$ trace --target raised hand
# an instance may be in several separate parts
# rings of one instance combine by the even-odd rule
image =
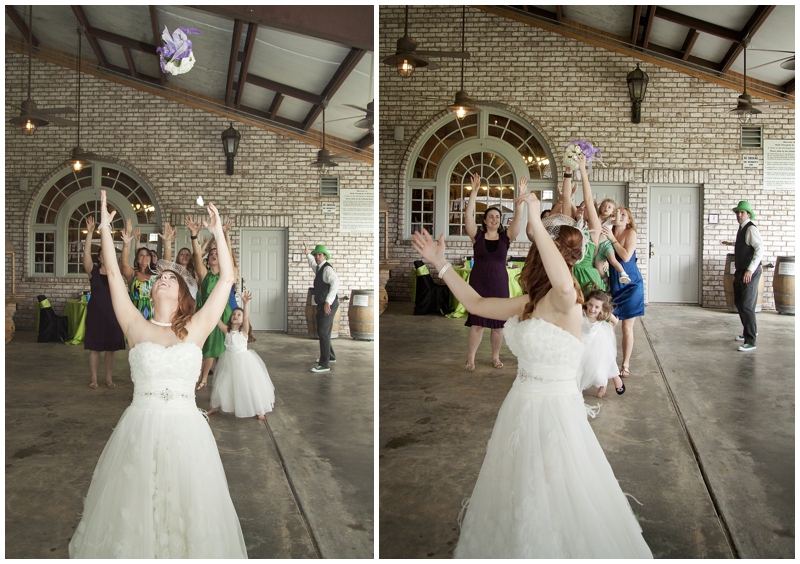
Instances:
[[[417,231],[412,234],[412,246],[424,259],[438,268],[445,262],[445,251],[444,234],[441,235],[438,242],[431,237],[431,236],[424,227],[421,232]]]
[[[190,215],[186,215],[184,220],[184,224],[190,231],[191,237],[197,237],[201,230],[201,226],[199,222],[194,221]]]
[[[227,234],[230,230],[232,227],[232,220],[229,216],[223,225],[223,233]]]
[[[305,241],[303,244],[304,254],[306,257],[309,253],[309,252],[306,244]]]
[[[133,234],[133,238],[135,242],[137,247],[138,247],[141,241],[140,236],[141,238],[141,233],[139,228],[138,227],[134,229]]]
[[[537,218],[540,214],[541,203],[537,196],[536,196],[535,192],[526,192],[515,199],[515,204],[518,206],[524,203],[527,203],[529,211],[529,215],[535,215]]]
[[[101,224],[109,224],[109,228],[114,216],[116,215],[116,210],[110,213],[108,212],[107,205],[107,196],[105,190],[101,190]]]
[[[576,159],[579,165],[579,170],[580,170],[582,174],[586,172],[586,168],[587,160],[585,154],[581,153],[583,154],[578,155]]]
[[[86,222],[87,230],[90,235],[94,230],[95,228],[95,221],[93,216],[88,216]]]
[[[480,184],[480,179],[481,179],[480,175],[476,174],[472,174],[471,180],[472,192],[472,193],[476,194]]]
[[[171,226],[168,222],[164,222],[163,233],[158,233],[158,234],[166,244],[171,244],[175,240],[176,236],[176,232]]]
[[[250,290],[245,290],[241,295],[243,304],[246,304],[251,300],[252,294]]]
[[[220,216],[219,212],[213,203],[209,203],[206,207],[208,211],[209,218],[207,224],[204,220],[204,226],[208,226],[209,231],[222,233],[224,239],[224,233],[222,228]]]
[[[528,188],[528,178],[524,176],[519,179],[518,184],[518,191],[517,198],[524,196],[527,192]]]

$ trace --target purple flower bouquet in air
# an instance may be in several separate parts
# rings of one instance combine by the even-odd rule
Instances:
[[[187,34],[200,34],[199,30],[192,28],[178,27],[171,36],[166,25],[161,37],[165,44],[163,47],[158,47],[157,51],[160,55],[160,63],[162,72],[177,75],[183,74],[189,71],[195,63],[195,59],[192,49],[192,42],[188,39]]]
[[[602,157],[600,148],[596,148],[590,142],[579,139],[571,141],[565,148],[565,153],[563,159],[564,166],[572,169],[575,175],[576,180],[581,178],[577,158],[580,154],[584,154],[586,158],[587,168],[587,172],[591,175],[593,162],[598,162],[601,166],[606,166],[602,161]]]

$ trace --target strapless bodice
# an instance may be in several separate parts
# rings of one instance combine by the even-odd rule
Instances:
[[[167,347],[151,342],[142,342],[134,346],[129,353],[129,361],[131,369],[131,378],[134,384],[133,405],[140,407],[172,409],[188,407],[195,407],[195,386],[200,374],[202,359],[202,350],[193,343],[180,343]]]
[[[517,315],[506,321],[504,329],[505,339],[511,351],[518,359],[518,372],[515,386],[534,387],[537,392],[550,390],[556,393],[576,391],[575,377],[584,347],[579,339],[557,326],[542,319],[532,318],[520,321]]]

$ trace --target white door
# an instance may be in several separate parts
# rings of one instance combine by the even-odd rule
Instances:
[[[285,229],[257,228],[243,228],[241,232],[240,275],[244,287],[252,292],[250,312],[250,321],[254,330],[287,331],[287,268],[287,238]]]
[[[617,205],[623,205],[627,206],[627,185],[623,183],[599,183],[591,182],[592,194],[598,204],[608,198],[613,199]],[[584,201],[581,181],[576,181],[573,177],[573,181],[577,184],[577,189],[574,197],[575,205],[578,205]]]
[[[701,218],[700,186],[655,185],[650,187],[649,234],[648,290],[649,302],[687,303],[694,304],[700,303],[699,295],[700,281],[700,239],[699,235]]]

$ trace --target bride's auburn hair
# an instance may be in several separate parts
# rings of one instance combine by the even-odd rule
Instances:
[[[524,308],[522,320],[530,318],[537,304],[547,293],[552,288],[535,241],[531,246],[523,268],[519,276],[520,285],[529,298]],[[568,266],[571,274],[574,265],[581,260],[583,244],[583,235],[577,228],[566,226],[561,226],[557,237],[554,242]],[[583,293],[578,282],[573,275],[573,282],[576,292],[576,304],[583,304]]]
[[[187,324],[191,319],[196,310],[196,302],[192,297],[188,286],[181,275],[172,271],[164,271],[174,273],[178,281],[179,294],[178,299],[178,307],[171,317],[170,320],[172,324],[172,330],[179,339],[183,341],[188,335]]]

